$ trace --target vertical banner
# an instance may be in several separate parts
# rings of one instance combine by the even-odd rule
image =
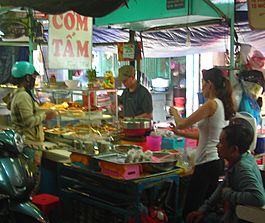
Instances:
[[[91,69],[92,59],[92,18],[83,16],[73,11],[70,11],[63,14],[49,16],[48,45],[48,67],[52,69]]]
[[[265,29],[265,0],[248,0],[248,11],[249,25],[251,28],[252,29]]]

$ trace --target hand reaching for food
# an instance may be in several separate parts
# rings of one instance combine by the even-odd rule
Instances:
[[[180,116],[178,111],[179,110],[175,109],[172,105],[169,110],[169,114],[175,117],[176,116]]]

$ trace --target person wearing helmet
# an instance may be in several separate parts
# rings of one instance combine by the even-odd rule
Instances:
[[[10,82],[18,87],[2,99],[7,104],[7,108],[11,111],[11,118],[12,128],[19,133],[24,137],[25,144],[29,146],[27,148],[25,151],[26,155],[28,155],[30,159],[30,165],[33,171],[37,176],[39,173],[38,168],[40,164],[42,153],[42,148],[44,140],[44,135],[42,122],[45,120],[49,120],[55,117],[56,115],[55,111],[51,110],[46,111],[46,112],[40,109],[37,102],[34,97],[32,91],[34,88],[36,78],[38,74],[32,64],[26,61],[20,61],[13,64],[11,71],[11,78]],[[37,184],[39,183],[37,180]]]

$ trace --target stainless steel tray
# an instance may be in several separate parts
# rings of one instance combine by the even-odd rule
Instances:
[[[168,159],[164,160],[160,162],[150,161],[146,161],[130,163],[126,163],[125,160],[127,156],[127,154],[123,153],[113,152],[115,153],[108,153],[100,155],[93,156],[95,157],[93,158],[100,160],[109,162],[119,164],[158,164],[156,165],[161,164],[172,163],[176,163],[177,159],[177,157],[171,157]],[[169,153],[159,152],[155,152],[157,153],[153,153],[153,157],[154,156],[158,158],[159,158],[164,155]]]
[[[118,153],[108,153],[110,154],[105,154],[94,156],[94,159],[101,161],[111,162],[112,163],[126,165],[124,164],[128,165],[128,163],[125,163],[125,160],[127,156],[126,154]]]

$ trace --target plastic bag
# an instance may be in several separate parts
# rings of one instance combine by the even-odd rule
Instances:
[[[260,108],[257,102],[250,94],[247,89],[243,80],[241,78],[240,81],[242,88],[243,92],[242,93],[242,97],[241,102],[240,102],[238,111],[240,112],[242,111],[250,113],[256,120],[256,123],[260,123]]]

